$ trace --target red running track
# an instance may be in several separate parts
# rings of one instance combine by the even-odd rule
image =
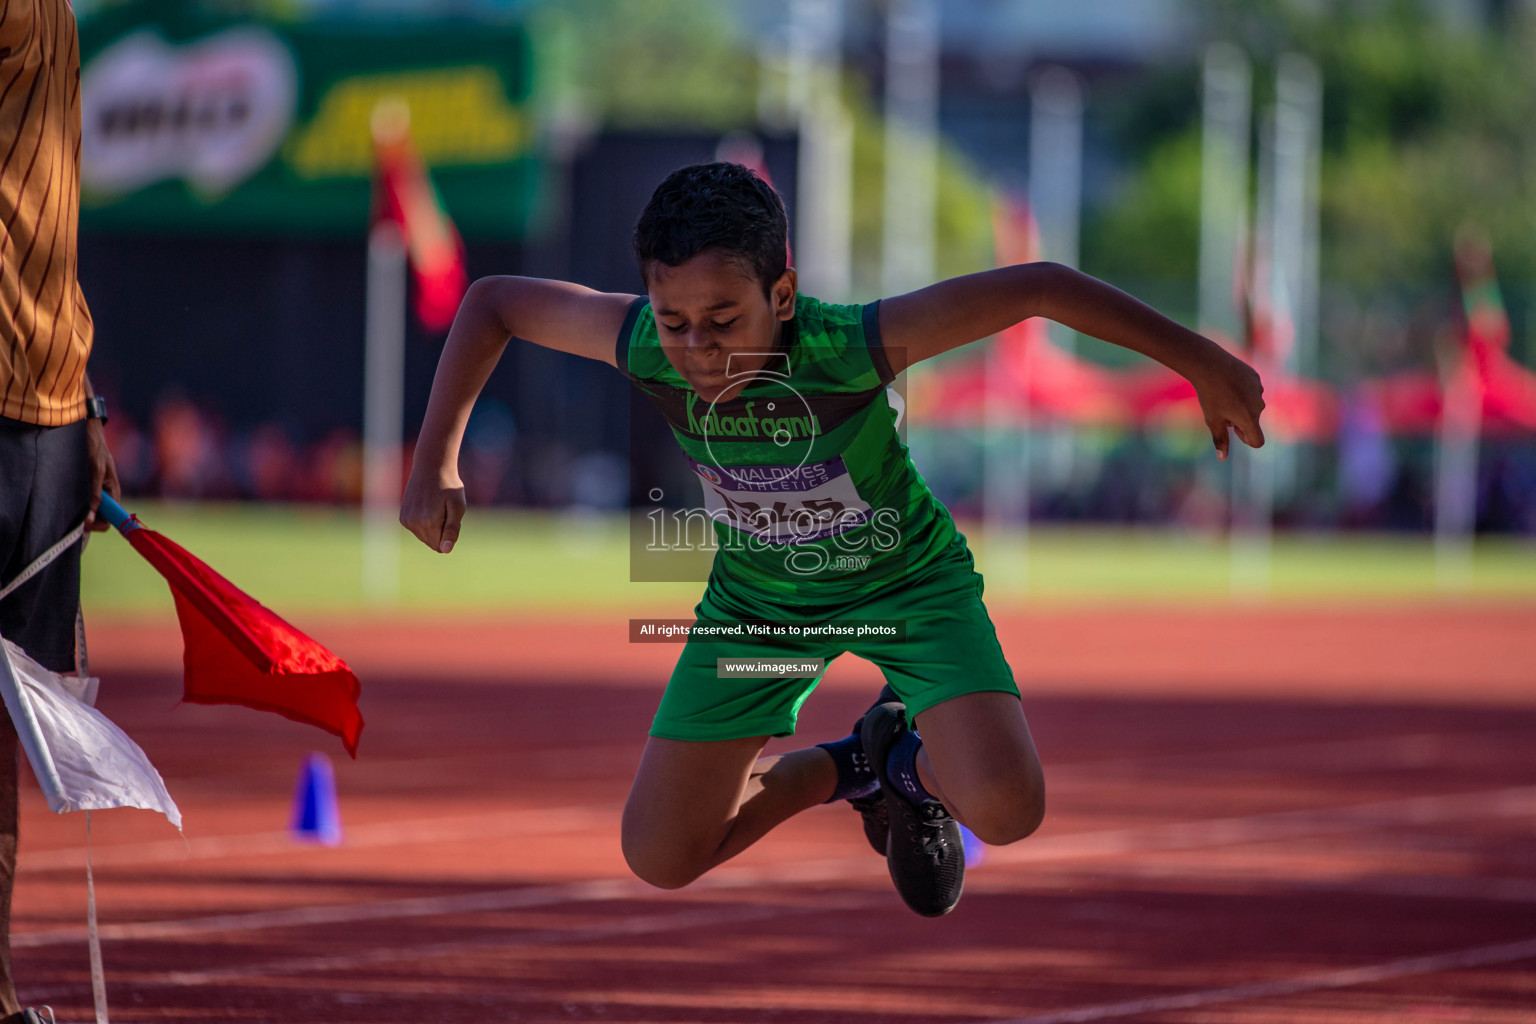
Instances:
[[[960,909],[934,922],[905,911],[846,807],[815,808],[691,889],[664,894],[630,878],[618,852],[618,814],[672,648],[628,649],[614,624],[332,623],[314,630],[362,670],[368,726],[355,764],[323,734],[246,709],[179,706],[173,635],[127,622],[92,626],[104,710],[151,754],[186,815],[186,842],[159,817],[131,810],[95,814],[94,852],[112,1018],[118,1021],[482,1022],[486,1021],[739,1022],[1267,1022],[1533,1021],[1536,1009],[1536,610],[1473,608],[1360,612],[1060,612],[998,619],[1047,768],[1051,807],[1041,832],[972,870]],[[62,1022],[91,1019],[84,933],[84,816],[55,817],[26,789],[13,955],[24,1001],[53,1003]],[[285,833],[295,772],[310,748],[335,754],[346,842],[336,849],[296,846]],[[873,674],[841,662],[801,716],[805,743],[842,733],[874,692]]]

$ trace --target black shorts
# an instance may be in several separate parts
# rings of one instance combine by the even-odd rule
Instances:
[[[59,427],[42,427],[0,417],[0,588],[16,578],[29,564],[81,522],[89,508],[91,478],[85,420]],[[79,601],[81,543],[77,543],[0,603],[0,634],[26,651],[34,660],[53,671],[72,672],[75,666],[75,624]]]

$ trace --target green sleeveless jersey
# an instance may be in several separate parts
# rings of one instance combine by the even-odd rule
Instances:
[[[718,546],[711,584],[746,587],[777,602],[810,607],[838,604],[901,585],[908,574],[924,568],[961,540],[949,515],[920,476],[897,432],[903,402],[888,386],[894,378],[879,333],[877,305],[832,305],[804,295],[797,297],[795,317],[784,324],[779,346],[735,398],[713,404],[701,399],[667,360],[649,302],[642,296],[632,306],[617,342],[616,365],[662,411],[703,490],[703,510],[712,520]]]

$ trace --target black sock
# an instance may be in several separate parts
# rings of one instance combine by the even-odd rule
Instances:
[[[837,786],[829,802],[868,796],[878,790],[879,783],[866,755],[859,734],[853,733],[841,740],[816,745],[831,755],[836,767],[838,779]]]
[[[922,748],[922,741],[916,730],[909,729],[901,734],[890,748],[886,769],[893,785],[916,804],[935,799],[922,785],[917,772],[916,757]]]

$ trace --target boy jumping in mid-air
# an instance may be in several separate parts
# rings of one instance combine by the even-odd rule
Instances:
[[[658,887],[680,888],[748,847],[779,823],[818,803],[849,799],[908,906],[923,915],[945,914],[960,898],[964,865],[957,819],[988,844],[1009,844],[1032,834],[1044,815],[1043,775],[1014,681],[982,601],[982,584],[963,536],[917,472],[898,436],[886,386],[905,368],[1038,315],[1150,356],[1193,383],[1219,456],[1226,459],[1230,429],[1253,448],[1262,445],[1260,379],[1243,361],[1104,283],[1062,266],[1038,262],[969,275],[862,306],[831,305],[797,293],[796,271],[787,266],[787,220],[781,197],[754,173],[736,164],[712,163],[679,169],[658,187],[636,225],[633,244],[647,295],[603,294],[572,283],[512,277],[479,279],[467,292],[438,366],[400,514],[401,523],[437,552],[453,550],[466,506],[456,460],[472,406],[510,337],[613,364],[662,410],[701,484],[720,544],[696,617],[698,624],[873,622],[901,624],[905,638],[829,636],[727,642],[689,638],[665,691],[623,814],[621,847],[634,873]],[[849,737],[778,756],[759,757],[768,737],[792,735],[798,710],[821,674],[752,679],[717,671],[717,657],[829,660],[846,651],[876,662],[889,684]]]

